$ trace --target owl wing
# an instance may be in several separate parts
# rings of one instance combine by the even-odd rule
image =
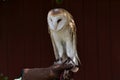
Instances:
[[[77,43],[76,39],[77,41],[76,30],[76,26],[74,20],[71,20],[69,24],[71,28],[71,33],[72,37],[73,41],[72,39],[73,43],[73,48],[75,52],[76,61],[77,59],[81,65],[81,62],[78,56],[77,51]]]
[[[59,59],[59,56],[56,46],[54,39],[54,38],[50,29],[48,27],[48,29],[51,39],[53,47],[55,58],[56,60]]]

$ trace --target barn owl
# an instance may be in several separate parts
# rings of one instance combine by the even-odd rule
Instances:
[[[53,9],[48,12],[47,20],[48,24],[48,28],[50,35],[54,51],[55,57],[58,63],[64,62],[65,60],[69,58],[71,59],[71,63],[75,65],[76,66],[78,66],[80,62],[80,60],[77,53],[76,44],[76,28],[75,23],[72,16],[67,10],[59,8],[55,8],[57,9]],[[74,71],[74,72],[78,71],[78,68]]]

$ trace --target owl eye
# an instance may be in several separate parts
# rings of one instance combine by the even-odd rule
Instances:
[[[57,22],[58,23],[63,19],[58,19]]]

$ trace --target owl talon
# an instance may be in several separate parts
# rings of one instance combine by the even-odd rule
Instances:
[[[53,63],[56,64],[62,64],[62,58],[58,59]]]
[[[67,60],[69,61],[69,62],[73,60],[69,57],[68,58]]]

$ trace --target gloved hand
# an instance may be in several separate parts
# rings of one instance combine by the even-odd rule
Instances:
[[[62,63],[64,64],[55,64],[47,68],[39,68],[25,69],[23,71],[22,80],[60,80],[61,75],[62,77],[62,72],[63,74],[65,70],[69,70],[74,66],[71,64],[66,64]]]

